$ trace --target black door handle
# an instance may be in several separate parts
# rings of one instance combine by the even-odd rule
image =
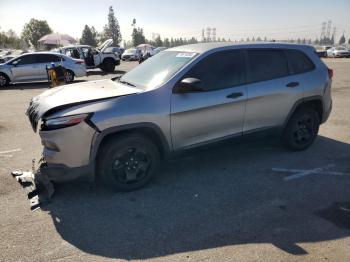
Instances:
[[[301,84],[298,82],[291,82],[289,83],[285,86],[292,88],[299,86]]]
[[[237,93],[234,93],[227,95],[227,98],[235,99],[239,97],[243,96],[243,93],[239,92],[235,92]]]

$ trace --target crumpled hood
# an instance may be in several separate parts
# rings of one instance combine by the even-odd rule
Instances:
[[[36,132],[38,122],[44,115],[55,110],[89,102],[133,94],[142,92],[142,90],[124,85],[111,80],[100,80],[96,81],[89,81],[89,82],[73,84],[61,86],[50,89],[35,97],[31,101],[28,109],[26,113],[28,116],[34,131]]]

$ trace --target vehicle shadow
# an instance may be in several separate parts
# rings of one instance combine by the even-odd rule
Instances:
[[[324,210],[335,202],[349,201],[350,176],[338,176],[316,175],[288,181],[283,179],[291,174],[271,171],[275,168],[313,169],[332,165],[333,171],[350,173],[349,144],[319,136],[312,148],[303,152],[286,152],[275,140],[232,142],[185,152],[166,162],[156,180],[145,188],[132,193],[113,193],[100,186],[90,188],[85,184],[74,183],[57,185],[55,198],[42,209],[50,213],[57,231],[64,240],[85,252],[103,257],[125,259],[145,259],[192,251],[235,245],[258,243],[270,243],[284,251],[296,255],[308,254],[298,243],[326,241],[350,236],[350,229],[340,228],[318,215],[319,210]]]
[[[87,76],[92,76],[96,75],[100,76],[111,75],[122,75],[126,73],[126,71],[120,70],[116,70],[113,72],[107,72],[100,70],[95,70],[93,71],[87,71]]]
[[[42,89],[49,88],[51,84],[45,81],[46,82],[35,82],[21,83],[11,84],[6,87],[0,89],[0,91],[3,90],[21,90],[38,89]],[[85,80],[74,80],[75,81],[71,84],[83,82],[87,81]]]

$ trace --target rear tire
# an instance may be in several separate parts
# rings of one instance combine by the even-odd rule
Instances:
[[[318,134],[320,123],[319,115],[316,110],[310,107],[304,107],[297,110],[293,115],[289,121],[283,133],[282,138],[282,142],[285,147],[290,150],[295,151],[300,151],[305,150],[311,146],[315,140]]]
[[[98,164],[98,172],[103,181],[106,186],[115,190],[116,191],[124,191],[124,192],[136,190],[146,185],[155,175],[160,165],[160,156],[157,146],[150,140],[142,135],[136,134],[124,135],[109,141],[102,149],[99,155]]]
[[[66,83],[70,83],[74,82],[74,76],[75,76],[73,72],[70,70],[66,70],[65,75],[65,79]]]
[[[7,86],[9,83],[9,78],[7,77],[8,76],[2,73],[0,73],[0,88]]]

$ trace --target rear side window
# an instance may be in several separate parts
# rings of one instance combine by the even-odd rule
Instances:
[[[249,75],[249,82],[256,82],[270,80],[287,76],[289,75],[287,59],[285,53],[281,50],[275,49],[277,50],[247,50],[248,61]]]
[[[231,50],[229,51],[223,51],[212,54],[205,58],[201,61],[196,64],[186,75],[186,77],[197,78],[201,80],[201,88],[207,91],[215,90],[233,87],[245,83],[245,66],[244,57],[242,51],[238,50]]]
[[[55,55],[49,54],[39,54],[37,55],[36,56],[36,62],[39,63],[48,63],[57,62],[61,61],[60,57],[59,57]]]
[[[288,49],[289,50],[285,50],[290,66],[291,74],[299,74],[311,71],[315,69],[315,66],[308,56],[300,50]]]

